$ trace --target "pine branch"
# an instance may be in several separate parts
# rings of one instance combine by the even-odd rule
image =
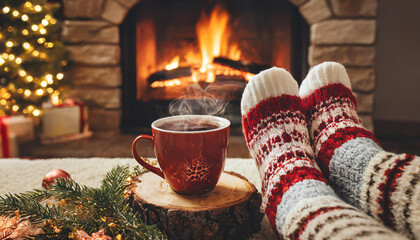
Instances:
[[[40,222],[44,219],[48,219],[59,212],[55,207],[44,207],[38,202],[46,198],[51,195],[45,191],[41,190],[36,190],[19,195],[17,194],[6,194],[6,197],[0,196],[0,216],[9,216],[13,215],[17,213],[21,218],[30,220],[31,222],[36,223]]]
[[[70,234],[77,229],[82,229],[90,234],[104,228],[106,229],[107,234],[114,238],[119,234],[124,239],[166,239],[166,236],[160,232],[156,226],[150,226],[145,224],[142,220],[141,215],[132,211],[130,204],[124,196],[131,182],[130,179],[146,171],[137,167],[131,172],[129,166],[117,166],[107,173],[99,188],[93,188],[81,185],[77,183],[63,179],[58,179],[52,187],[50,191],[42,190],[36,190],[22,194],[9,194],[4,197],[0,197],[0,215],[13,216],[18,209],[21,218],[29,220],[33,223],[44,223],[43,229],[45,234],[34,236],[31,239],[68,239]],[[54,204],[50,204],[52,199]]]

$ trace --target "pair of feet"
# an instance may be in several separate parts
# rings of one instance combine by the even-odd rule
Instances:
[[[378,145],[374,135],[363,127],[356,111],[356,100],[352,92],[349,78],[344,67],[337,63],[327,62],[312,68],[298,90],[298,84],[287,71],[279,68],[272,68],[257,75],[250,81],[244,91],[241,103],[242,121],[243,129],[248,148],[258,167],[262,180],[263,205],[267,216],[276,232],[281,236],[288,239],[303,238],[349,238],[403,238],[403,236],[384,227],[382,223],[410,238],[420,238],[420,158],[405,154],[395,154],[386,152]]]

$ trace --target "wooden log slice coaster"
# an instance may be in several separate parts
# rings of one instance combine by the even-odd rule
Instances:
[[[161,230],[165,232],[169,239],[247,239],[254,233],[260,229],[260,225],[263,215],[260,211],[261,200],[261,196],[247,179],[240,175],[232,172],[224,172],[214,190],[208,193],[200,195],[181,195],[172,191],[166,181],[153,173],[147,172],[135,178],[131,188],[133,204],[133,209],[142,213],[144,220],[147,224],[156,224]]]

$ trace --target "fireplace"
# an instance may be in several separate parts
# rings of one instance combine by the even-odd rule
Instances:
[[[94,132],[114,132],[137,130],[141,121],[145,125],[153,119],[141,120],[151,112],[142,110],[138,106],[151,106],[150,102],[138,102],[135,90],[131,93],[129,88],[136,89],[136,73],[135,56],[131,56],[132,62],[124,56],[135,54],[135,30],[125,33],[134,38],[125,38],[123,29],[137,7],[147,0],[62,0],[64,17],[62,39],[67,45],[73,63],[67,74],[72,79],[75,87],[69,96],[84,101],[89,108],[89,118],[90,126]],[[301,81],[307,70],[306,63],[311,67],[324,61],[337,61],[345,66],[352,81],[352,85],[358,101],[358,112],[365,126],[373,130],[372,117],[376,77],[375,72],[376,21],[378,0],[284,0],[272,1],[262,0],[260,4],[251,8],[246,12],[267,6],[274,10],[284,11],[274,6],[282,4],[291,10],[290,23],[291,40],[290,53],[290,69],[296,80]],[[231,18],[234,35],[233,40],[246,36],[237,31],[236,19],[244,8],[243,3],[251,5],[254,1],[222,0],[217,2],[224,3]],[[257,57],[247,53],[246,45],[240,44],[242,52],[242,59],[269,66],[278,65],[266,57],[267,52],[260,51],[261,56]],[[172,100],[156,100],[157,104],[152,110],[152,114],[163,116],[168,113],[167,107]],[[190,35],[189,42],[195,43],[195,22],[184,25]],[[305,33],[299,25],[303,16],[305,20],[303,25],[309,24],[309,39],[306,43]],[[162,52],[167,58],[158,58],[170,62],[178,52]],[[232,100],[230,108],[238,112],[239,100]],[[257,43],[249,46],[268,45],[266,38],[261,38]],[[194,21],[198,20],[203,9],[198,8]],[[128,117],[130,111],[135,112],[137,116]],[[198,4],[191,1],[168,1]],[[175,31],[174,37],[186,31]],[[208,6],[206,10],[208,14],[214,6]],[[262,36],[266,37],[271,33],[266,31]],[[246,29],[252,29],[253,25],[248,24]],[[191,16],[184,12],[185,18]],[[129,107],[127,102],[131,102],[133,106]],[[265,14],[268,19],[272,15]],[[228,5],[237,3],[234,7]],[[135,29],[135,25],[130,26]],[[286,3],[290,2],[293,6]]]
[[[122,86],[122,118],[121,131],[126,132],[140,132],[150,128],[150,123],[161,117],[176,114],[209,114],[222,116],[230,119],[233,129],[240,129],[240,99],[246,83],[257,73],[272,66],[282,67],[292,72],[297,79],[301,79],[302,74],[307,71],[306,58],[306,51],[308,43],[308,27],[296,7],[287,1],[271,0],[248,0],[244,1],[228,0],[222,2],[181,0],[182,1],[157,0],[143,0],[130,10],[120,28],[121,61],[123,81]]]

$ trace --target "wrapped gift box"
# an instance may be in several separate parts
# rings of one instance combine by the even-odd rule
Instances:
[[[1,121],[1,127],[6,129],[4,130],[9,134],[14,134],[17,139],[18,143],[22,143],[34,140],[34,126],[33,119],[31,118],[26,117],[22,116],[14,116],[10,117],[2,117],[0,121]],[[2,132],[3,134],[3,129]]]
[[[19,156],[18,138],[17,138],[16,134],[10,133],[12,134],[7,134],[3,139],[3,135],[0,139],[0,157],[3,158],[18,158]]]
[[[42,123],[42,127],[43,137],[54,137],[66,135],[77,134],[81,132],[81,114],[80,107],[76,105],[72,106],[68,106],[56,107],[49,109],[45,110],[41,118]]]
[[[19,143],[27,142],[34,139],[34,128],[33,119],[22,116],[16,116],[8,117],[10,116],[0,117],[0,156],[3,158],[15,157],[19,157]]]

